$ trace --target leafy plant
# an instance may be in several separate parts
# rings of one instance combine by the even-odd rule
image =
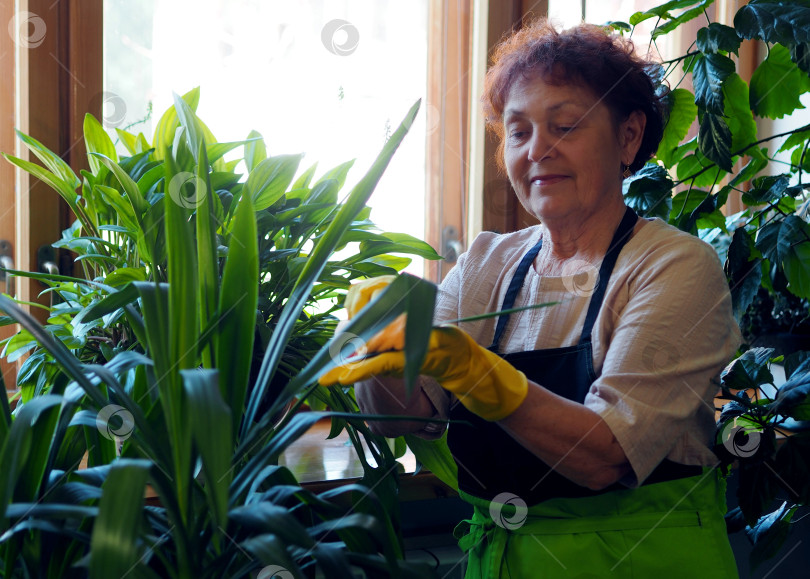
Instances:
[[[404,235],[374,233],[365,203],[417,113],[414,105],[367,173],[342,202],[337,199],[350,165],[342,165],[314,182],[314,166],[295,179],[300,156],[267,157],[258,134],[241,143],[218,143],[194,111],[200,94],[195,90],[176,101],[158,123],[152,145],[141,135],[118,132],[132,156],[119,158],[111,140],[92,116],[85,119],[85,137],[91,168],[78,178],[59,157],[28,136],[19,135],[45,167],[9,156],[9,160],[52,186],[67,202],[77,219],[58,245],[75,252],[86,278],[18,273],[40,279],[59,297],[44,328],[8,298],[0,295],[0,310],[24,328],[5,345],[9,353],[31,352],[19,377],[23,394],[13,415],[5,401],[0,413],[0,456],[5,469],[0,481],[2,577],[49,576],[242,577],[268,564],[302,577],[319,569],[328,577],[351,577],[351,568],[362,568],[370,577],[415,574],[403,555],[390,500],[397,477],[389,445],[368,432],[348,392],[334,388],[326,400],[313,381],[339,358],[328,340],[336,321],[331,314],[352,277],[392,272],[404,263],[387,254],[401,252],[436,257],[428,246]],[[303,489],[288,470],[277,465],[279,455],[316,421],[329,416],[336,420],[334,431],[346,427],[358,448],[363,437],[376,459],[361,482],[318,494]],[[409,310],[416,336],[429,332],[435,286],[404,274],[350,326],[352,333],[365,340],[401,313]],[[285,409],[315,396],[339,412],[284,413]],[[243,145],[246,179],[234,172],[240,160],[225,162],[223,154]],[[359,251],[348,257],[334,258],[335,250],[360,241]],[[143,502],[148,488],[157,498],[156,505]]]
[[[722,395],[729,401],[724,405],[718,421],[717,452],[727,466],[736,461],[739,481],[737,496],[739,506],[727,515],[730,532],[744,529],[754,545],[750,557],[753,568],[775,555],[788,537],[797,514],[802,507],[810,506],[810,487],[807,456],[810,451],[810,433],[802,423],[810,419],[810,353],[802,352],[783,357],[772,358],[774,350],[769,348],[751,348],[729,365],[721,375]],[[777,388],[769,365],[783,362],[787,381]]]
[[[644,215],[656,216],[713,244],[725,263],[736,319],[740,321],[750,346],[764,332],[773,329],[774,312],[787,321],[789,331],[800,332],[807,319],[810,294],[810,225],[807,220],[808,197],[806,177],[810,167],[810,126],[797,126],[779,134],[766,134],[757,118],[778,119],[804,108],[800,99],[810,91],[810,4],[806,1],[751,0],[737,11],[732,26],[710,21],[707,10],[714,0],[674,0],[631,16],[628,23],[609,23],[616,31],[631,31],[638,23],[655,18],[652,43],[698,17],[707,19],[686,52],[662,63],[659,72],[669,109],[669,121],[655,158],[625,183],[626,202]],[[777,444],[777,434],[786,434],[800,422],[810,419],[806,409],[810,398],[806,351],[784,357],[787,382],[777,388],[769,369],[774,350],[755,347],[744,352],[725,371],[722,378],[723,397],[727,399],[718,422],[718,453],[728,462],[739,462],[739,509],[729,514],[730,529],[746,528],[754,546],[751,557],[753,567],[777,553],[792,526],[797,509],[808,504],[810,485],[806,465],[810,463],[810,449],[806,431],[792,433]],[[766,52],[749,80],[738,74],[739,48],[747,39],[759,42]],[[731,215],[724,214],[730,195],[740,194],[746,209]],[[777,496],[785,500],[774,505]]]
[[[805,175],[810,167],[807,151],[810,140],[810,126],[799,126],[780,134],[762,134],[755,118],[781,118],[803,107],[799,98],[810,91],[810,61],[806,58],[810,5],[804,1],[784,2],[753,0],[737,11],[733,27],[713,22],[701,28],[686,53],[662,63],[661,79],[672,87],[668,92],[669,118],[656,158],[626,183],[627,203],[645,214],[660,217],[709,241],[726,234],[731,242],[723,253],[731,286],[735,312],[739,321],[752,303],[761,286],[770,292],[787,292],[801,299],[810,298],[810,227],[806,220],[807,197]],[[630,18],[627,28],[656,17],[653,41],[695,18],[704,16],[712,0],[692,1],[670,1]],[[744,39],[762,41],[768,53],[747,82],[737,72],[736,56]],[[747,208],[738,214],[725,216],[722,211],[733,191],[740,194]],[[773,153],[761,145],[772,142],[776,145]],[[697,122],[697,135],[689,138],[693,123]],[[776,158],[776,153],[790,157],[789,163]],[[690,79],[694,92],[683,86]],[[781,174],[770,174],[778,166]]]

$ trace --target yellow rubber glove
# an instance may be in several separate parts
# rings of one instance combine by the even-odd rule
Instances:
[[[442,326],[432,330],[427,354],[420,373],[435,378],[442,387],[456,395],[461,403],[472,412],[489,421],[497,421],[509,416],[524,400],[528,391],[527,377],[502,358],[477,344],[468,334],[454,326]],[[404,352],[400,350],[383,353],[337,367],[323,375],[319,380],[320,385],[351,384],[378,375],[402,376],[405,364]],[[369,351],[373,351],[375,337],[369,344]],[[401,335],[396,338],[400,343],[405,340]],[[400,327],[404,330],[404,322]]]
[[[396,279],[396,275],[384,275],[360,281],[351,285],[344,301],[344,308],[347,309],[349,320],[359,311],[386,289],[386,287]]]
[[[396,275],[384,275],[360,281],[351,285],[344,301],[344,306],[347,311],[349,320],[353,318],[359,311],[380,294],[396,279]],[[389,350],[404,348],[404,334],[405,316],[401,315],[372,338],[367,345],[367,351],[379,352]]]

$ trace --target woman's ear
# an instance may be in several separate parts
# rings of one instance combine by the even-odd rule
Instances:
[[[622,162],[626,165],[632,164],[641,145],[646,125],[646,116],[641,110],[635,110],[619,125],[619,142],[622,152]]]

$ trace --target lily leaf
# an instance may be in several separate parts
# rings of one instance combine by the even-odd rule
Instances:
[[[137,548],[140,523],[143,515],[144,492],[151,462],[143,460],[120,459],[113,463],[104,485],[97,519],[93,528],[90,553],[90,579],[97,579],[116,577],[121,577],[132,572],[134,567],[138,565],[141,554]]]
[[[117,162],[118,156],[112,141],[104,128],[94,116],[89,113],[85,115],[83,128],[85,144],[88,153],[99,153]],[[90,167],[94,174],[98,174],[102,166],[98,158],[88,154],[88,160]]]
[[[279,200],[287,189],[294,178],[303,155],[279,155],[265,159],[259,163],[249,175],[245,188],[247,195],[251,198],[256,211],[261,211],[271,206]]]

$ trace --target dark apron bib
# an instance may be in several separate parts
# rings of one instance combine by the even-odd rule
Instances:
[[[483,420],[455,400],[450,411],[450,420],[468,422],[469,424],[452,424],[448,432],[448,445],[458,465],[459,489],[487,501],[504,492],[515,494],[531,506],[552,498],[574,498],[592,496],[624,488],[619,484],[597,491],[576,484],[559,474],[517,442],[495,423]],[[632,233],[638,215],[628,207],[600,267],[597,286],[592,294],[579,343],[573,346],[503,354],[504,359],[526,375],[528,379],[567,399],[582,403],[597,376],[593,367],[591,333],[603,301],[608,282],[619,254]],[[501,309],[511,309],[527,273],[542,246],[542,238],[522,259],[508,287]],[[665,459],[643,484],[667,481],[700,474],[702,467],[681,465]],[[491,349],[497,354],[509,317],[499,316]]]

